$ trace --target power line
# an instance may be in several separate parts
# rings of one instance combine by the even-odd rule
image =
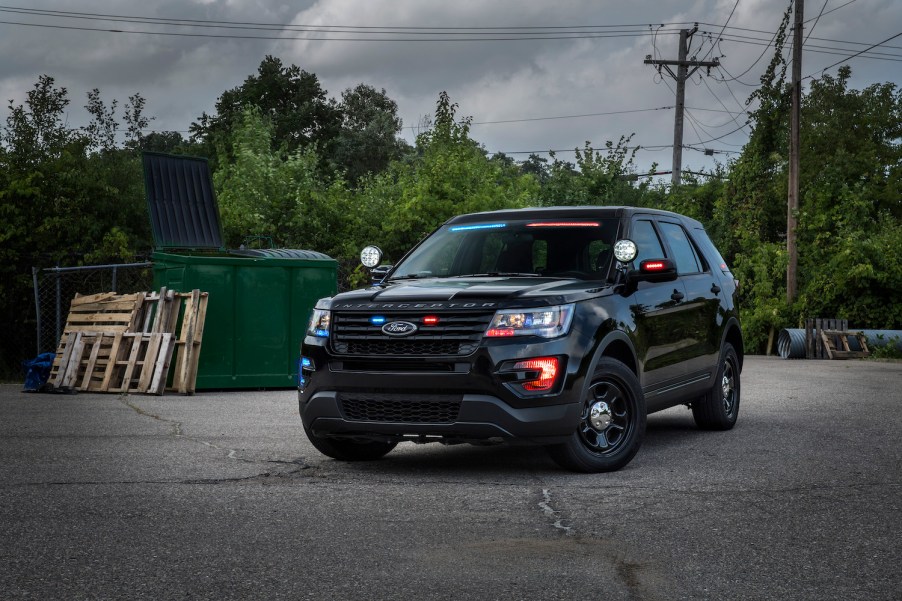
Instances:
[[[873,48],[880,46],[898,37],[902,36],[902,31],[882,41],[875,44],[866,49],[845,58],[831,65],[820,70],[820,73],[823,73],[829,69],[830,69],[862,54]],[[814,73],[804,77],[803,79],[808,79],[813,77]]]
[[[524,30],[562,30],[607,29],[623,27],[638,28],[646,28],[652,26],[647,23],[596,25],[528,26],[487,26],[465,27],[431,26],[365,26],[343,25],[313,25],[282,23],[246,22],[239,21],[150,17],[140,16],[24,8],[20,7],[0,6],[0,12],[9,12],[61,18],[77,18],[95,20],[105,20],[146,24],[172,24],[197,27],[223,27],[248,29],[261,28],[281,30],[316,31],[329,31],[340,30],[395,33],[399,31],[420,30],[430,32],[496,31],[507,30],[519,31]],[[683,26],[690,22],[664,23],[662,26]]]
[[[814,23],[808,31],[803,41],[802,45],[804,46],[807,42],[810,35],[816,27],[819,20],[823,14],[826,7],[829,1],[830,0],[824,0],[824,3],[817,17],[815,18]]]
[[[651,36],[650,32],[638,31],[627,33],[611,33],[560,35],[551,34],[545,35],[522,35],[507,37],[474,37],[469,33],[470,37],[446,38],[389,38],[278,36],[192,33],[182,32],[135,30],[126,30],[30,23],[0,20],[0,24],[52,29],[112,33],[212,39],[240,39],[249,40],[316,41],[325,42],[329,41],[352,42],[468,42],[558,40],[630,38]],[[666,32],[676,34],[676,30]]]
[[[623,110],[573,115],[538,117],[490,121],[472,122],[471,125],[501,124],[564,119],[626,114],[667,110],[674,108],[673,106],[659,107],[644,109]]]

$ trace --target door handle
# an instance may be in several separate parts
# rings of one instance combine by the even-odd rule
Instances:
[[[721,289],[716,283],[712,283],[711,290],[712,293],[717,294],[721,291]]]
[[[684,294],[678,290],[674,289],[674,291],[672,295],[671,294],[671,299],[678,302],[682,300],[684,298]]]

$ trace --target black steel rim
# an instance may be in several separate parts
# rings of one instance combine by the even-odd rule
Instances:
[[[601,455],[609,455],[618,451],[631,431],[631,422],[629,398],[623,387],[616,382],[606,379],[602,379],[592,384],[583,408],[580,424],[579,432],[581,440],[586,448],[593,453]],[[591,408],[600,402],[606,404],[609,410],[610,422],[606,427],[602,428],[595,426],[590,419]]]
[[[721,392],[723,409],[727,417],[732,417],[734,411],[736,406],[736,388],[735,373],[732,361],[728,359],[725,362],[721,382]]]

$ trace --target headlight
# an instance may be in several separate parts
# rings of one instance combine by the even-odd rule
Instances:
[[[564,305],[525,310],[521,309],[505,310],[498,311],[493,318],[485,334],[486,337],[504,337],[522,335],[530,335],[551,338],[566,335],[569,331],[574,311],[574,304]]]
[[[331,320],[331,315],[330,310],[314,309],[311,316],[310,322],[308,326],[307,333],[316,337],[327,338],[329,337],[329,333]]]

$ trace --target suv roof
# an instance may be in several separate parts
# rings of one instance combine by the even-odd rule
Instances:
[[[674,218],[688,223],[696,227],[703,227],[698,221],[677,213],[656,209],[638,207],[616,206],[558,206],[554,207],[531,207],[519,209],[511,209],[474,213],[457,216],[450,219],[445,223],[470,223],[482,221],[489,219],[531,219],[584,217],[613,218],[629,217],[634,214],[649,214]]]

